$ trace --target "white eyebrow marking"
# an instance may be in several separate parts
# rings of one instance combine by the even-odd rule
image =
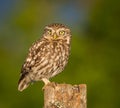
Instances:
[[[56,31],[51,27],[47,27],[49,26],[45,27],[45,29],[49,29],[52,30],[52,34]]]
[[[51,29],[52,31],[52,28],[47,26],[47,27],[44,28],[46,29]]]

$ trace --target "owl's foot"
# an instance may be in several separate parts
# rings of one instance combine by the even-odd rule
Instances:
[[[45,78],[42,78],[42,80],[45,84],[46,86],[49,82],[50,83],[49,79]]]
[[[46,85],[43,85],[45,86],[41,89],[44,90],[48,87],[54,88],[55,89],[57,85],[58,84],[54,82],[50,82]]]
[[[57,83],[56,82],[52,82],[50,83],[46,86],[50,86],[55,89],[57,85]]]
[[[47,85],[50,83],[49,79],[45,78],[40,79],[45,83],[44,87],[41,89],[44,90],[46,86]]]

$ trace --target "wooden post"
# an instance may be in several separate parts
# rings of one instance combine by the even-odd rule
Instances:
[[[69,84],[57,84],[53,82],[49,84],[44,87],[44,108],[87,108],[87,101],[86,96],[87,92],[86,94],[87,91],[86,84],[74,85],[73,86]]]

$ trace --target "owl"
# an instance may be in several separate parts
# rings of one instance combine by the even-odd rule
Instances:
[[[62,24],[56,23],[48,25],[44,28],[44,30],[43,34],[40,39],[39,39],[35,42],[32,45],[29,49],[29,51],[25,61],[23,65],[22,66],[20,77],[18,84],[18,89],[19,91],[23,91],[25,89],[29,86],[31,82],[38,81],[43,81],[45,84],[46,85],[50,82],[49,79],[53,77],[63,71],[65,67],[68,62],[68,60],[70,52],[71,33],[70,29],[66,26]]]

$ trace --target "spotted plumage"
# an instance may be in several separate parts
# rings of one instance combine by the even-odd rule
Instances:
[[[36,81],[41,81],[41,80],[46,84],[50,83],[49,82],[49,79],[54,76],[62,72],[68,61],[69,54],[70,50],[70,44],[71,36],[70,29],[65,26],[66,25],[60,24],[54,23],[56,24],[51,24],[45,27],[44,31],[43,36],[34,43],[33,44],[29,49],[29,52],[27,57],[23,65],[21,70],[21,74],[20,79],[18,83],[18,90],[21,91],[22,91],[28,87],[31,82]]]

